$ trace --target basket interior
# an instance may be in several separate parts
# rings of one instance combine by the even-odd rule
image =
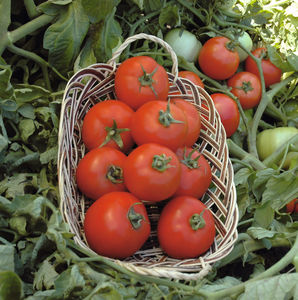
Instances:
[[[138,267],[139,266],[149,268],[159,267],[187,272],[192,272],[200,270],[203,263],[211,264],[227,255],[232,249],[237,236],[238,212],[236,202],[236,194],[233,179],[233,171],[226,143],[226,135],[218,114],[215,109],[212,100],[205,90],[195,86],[190,81],[178,77],[176,81],[173,74],[168,73],[170,84],[170,98],[181,97],[194,104],[201,114],[207,117],[208,121],[202,117],[202,123],[206,129],[201,131],[201,135],[195,146],[206,157],[210,164],[212,172],[212,184],[201,200],[212,211],[216,225],[216,236],[213,244],[205,254],[197,258],[182,260],[174,259],[167,256],[158,245],[156,230],[158,219],[166,200],[156,203],[145,203],[152,230],[149,238],[142,248],[134,255],[123,261]],[[108,99],[116,99],[114,92],[114,76],[115,70],[108,64],[96,64],[80,71],[73,76],[66,88],[60,116],[58,166],[59,189],[61,200],[61,209],[64,219],[69,225],[71,230],[75,235],[76,242],[82,246],[89,249],[83,231],[83,223],[86,210],[93,202],[82,195],[76,187],[75,173],[79,160],[84,156],[86,150],[81,138],[81,128],[84,117],[90,107],[98,102]],[[207,106],[208,110],[201,105]]]

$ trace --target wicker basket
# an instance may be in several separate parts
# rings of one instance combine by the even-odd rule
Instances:
[[[110,259],[136,273],[169,278],[188,280],[194,280],[204,277],[211,269],[212,264],[226,256],[232,250],[237,237],[237,231],[238,213],[235,188],[233,181],[233,171],[226,142],[226,135],[218,114],[215,109],[212,100],[206,91],[194,85],[186,79],[178,78],[178,68],[177,57],[169,45],[159,38],[150,35],[140,34],[128,38],[120,47],[107,64],[95,64],[79,71],[70,79],[66,87],[62,104],[59,130],[58,171],[59,189],[61,201],[61,210],[64,220],[68,223],[76,243],[89,250],[91,256],[95,254],[88,246],[84,235],[83,228],[84,215],[91,202],[78,191],[75,178],[75,172],[78,162],[84,155],[86,150],[81,139],[81,129],[83,118],[90,107],[99,101],[107,99],[115,99],[114,88],[114,76],[118,65],[116,61],[120,54],[130,43],[140,39],[146,39],[158,43],[169,52],[173,61],[172,73],[167,73],[171,84],[170,91],[174,93],[180,92],[180,96],[193,103],[201,114],[208,116],[208,122],[202,117],[202,123],[206,129],[201,134],[197,143],[198,149],[209,161],[212,171],[212,185],[201,199],[213,213],[216,225],[216,236],[213,244],[205,254],[197,258],[182,260],[170,258],[159,247],[156,231],[158,218],[165,201],[145,205],[151,222],[152,232],[147,242],[135,255],[124,260]],[[207,106],[208,110],[204,109],[201,104]]]

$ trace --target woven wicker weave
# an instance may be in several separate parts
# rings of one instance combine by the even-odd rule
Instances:
[[[174,259],[169,257],[160,249],[157,239],[156,229],[159,216],[165,201],[154,204],[146,204],[147,211],[151,222],[152,232],[148,240],[142,248],[133,256],[121,261],[113,259],[116,263],[136,273],[164,277],[187,280],[192,280],[204,277],[210,270],[213,263],[223,258],[232,250],[237,237],[238,210],[236,203],[236,194],[233,179],[233,171],[226,142],[226,135],[218,114],[215,109],[212,100],[206,91],[194,85],[186,79],[178,78],[178,70],[177,57],[168,44],[156,37],[143,34],[139,34],[127,39],[114,54],[112,59],[106,64],[95,64],[79,71],[69,80],[65,90],[61,111],[59,132],[58,171],[59,189],[61,201],[61,210],[64,220],[68,223],[76,243],[89,250],[91,256],[96,254],[89,249],[84,235],[83,228],[84,215],[91,202],[78,191],[75,179],[75,171],[79,161],[84,155],[86,151],[81,138],[81,129],[83,118],[90,107],[99,101],[116,98],[114,91],[114,77],[117,67],[116,60],[128,44],[139,39],[147,39],[158,43],[170,53],[173,61],[172,73],[167,73],[171,84],[170,91],[174,93],[180,92],[180,96],[193,103],[202,115],[208,116],[208,121],[202,117],[202,123],[207,130],[202,131],[197,143],[198,149],[209,161],[212,171],[212,183],[210,188],[203,197],[202,200],[213,213],[216,225],[216,236],[213,244],[205,254],[198,258],[183,260]],[[208,110],[204,109],[201,104],[207,106]]]

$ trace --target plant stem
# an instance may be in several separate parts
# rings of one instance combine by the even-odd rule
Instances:
[[[12,31],[8,33],[11,43],[15,43],[17,41],[30,34],[44,26],[50,23],[54,20],[55,16],[51,16],[44,14],[40,16],[27,23]]]
[[[245,282],[235,286],[231,288],[226,289],[213,293],[210,299],[222,299],[226,297],[226,296],[237,295],[244,291],[245,287],[248,283],[250,283],[266,278],[273,276],[278,273],[292,262],[293,258],[297,255],[298,251],[298,235],[297,233],[295,242],[293,246],[287,254],[280,260],[268,269],[255,277]],[[290,242],[286,239],[278,239],[276,242],[276,246],[290,246]],[[273,243],[274,239],[272,242]]]
[[[16,54],[32,60],[39,64],[41,67],[43,72],[46,72],[46,74],[44,74],[45,78],[45,80],[48,76],[46,68],[48,67],[52,69],[59,77],[65,81],[68,81],[68,79],[61,74],[56,68],[52,67],[49,63],[39,56],[33,52],[28,51],[15,46],[16,45],[9,45],[7,49]]]
[[[284,154],[287,149],[288,149],[289,145],[298,143],[298,134],[297,134],[291,138],[285,143],[282,145],[275,151],[263,161],[263,165],[264,164],[269,167],[273,165],[273,164],[277,164],[280,161]]]
[[[48,63],[35,53],[22,49],[13,45],[9,45],[8,47],[7,45],[7,49],[16,54],[27,58],[32,60],[39,64],[42,70],[43,76],[45,81],[46,87],[50,92],[51,90],[51,85],[47,68],[48,67]]]
[[[39,13],[38,12],[36,8],[36,6],[34,2],[34,0],[24,0],[24,4],[28,15],[30,19],[31,19],[38,16]]]
[[[258,159],[253,155],[247,152],[240,147],[234,142],[230,139],[227,139],[227,142],[229,150],[230,155],[231,155],[240,159],[251,164],[256,170],[261,170],[266,168],[266,165],[264,164]]]
[[[99,255],[93,255],[87,250],[83,248],[76,245],[73,241],[69,240],[69,246],[75,249],[88,256],[88,257],[79,258],[79,257],[74,258],[74,261],[81,262],[100,262],[116,270],[121,273],[126,275],[139,281],[143,281],[171,287],[176,289],[180,289],[191,292],[201,296],[206,297],[210,294],[202,291],[195,290],[195,288],[191,286],[177,282],[172,281],[168,279],[145,275],[138,274],[127,269],[107,258]]]

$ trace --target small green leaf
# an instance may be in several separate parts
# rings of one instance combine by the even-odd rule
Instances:
[[[14,271],[15,267],[14,258],[15,250],[13,245],[0,245],[0,270],[5,270]]]
[[[298,197],[298,178],[297,173],[293,170],[289,170],[278,175],[274,175],[270,177],[266,185],[266,188],[263,194],[262,203],[270,202],[271,207],[276,210],[278,210],[285,206],[289,201],[293,199]]]
[[[76,72],[84,68],[96,63],[96,59],[93,48],[92,47],[92,40],[89,38],[78,56],[74,64],[74,72]]]
[[[19,106],[18,112],[24,117],[30,119],[35,119],[34,109],[32,105],[28,103],[25,104],[20,107]]]
[[[19,127],[20,135],[22,139],[24,142],[28,142],[28,138],[34,133],[36,129],[33,120],[29,119],[24,119],[19,122]]]
[[[259,300],[269,300],[292,299],[297,299],[298,295],[298,284],[297,286],[298,278],[298,273],[293,273],[291,274],[284,274],[252,282],[248,282],[245,286],[245,292],[241,295],[241,300],[252,300],[250,299]]]
[[[87,14],[91,23],[97,23],[104,20],[105,19],[107,15],[111,14],[115,6],[116,7],[120,2],[120,0],[112,0],[108,1],[104,0],[82,0],[82,5],[86,14]]]
[[[257,225],[262,227],[264,228],[268,228],[271,224],[274,219],[274,211],[271,206],[270,203],[271,202],[266,202],[266,203],[262,205],[257,207],[254,213],[254,221]]]
[[[6,64],[6,63],[2,57],[0,57],[0,99],[7,99],[12,97],[14,92],[14,90],[10,82],[11,77],[12,75],[12,71],[10,66]],[[4,10],[6,14],[7,14],[6,10]]]
[[[60,16],[57,22],[48,27],[44,35],[44,41],[43,45],[45,49],[49,50],[49,63],[64,73],[71,68],[74,61],[80,50],[81,45],[87,33],[89,26],[89,21],[87,15],[85,14],[80,1],[75,1],[60,10]]]
[[[17,108],[16,102],[15,101],[10,99],[5,99],[7,100],[1,100],[0,103],[0,108],[3,110],[5,110],[9,112],[15,112]]]
[[[11,217],[9,221],[10,228],[12,229],[22,236],[26,236],[28,234],[26,229],[27,225],[27,219],[23,216],[20,216],[16,217]]]
[[[44,288],[49,289],[54,287],[54,283],[57,278],[59,275],[56,271],[54,266],[47,260],[44,260],[40,267],[36,273],[34,279],[33,285],[37,290],[41,290]]]
[[[260,240],[266,238],[272,238],[276,233],[276,232],[264,229],[265,228],[259,227],[252,227],[248,228],[247,232],[252,238]]]
[[[181,21],[180,16],[179,9],[177,6],[173,5],[169,5],[162,9],[160,16],[159,17],[159,24],[161,28],[166,28],[166,25],[168,25],[172,27],[177,27],[181,25]]]

